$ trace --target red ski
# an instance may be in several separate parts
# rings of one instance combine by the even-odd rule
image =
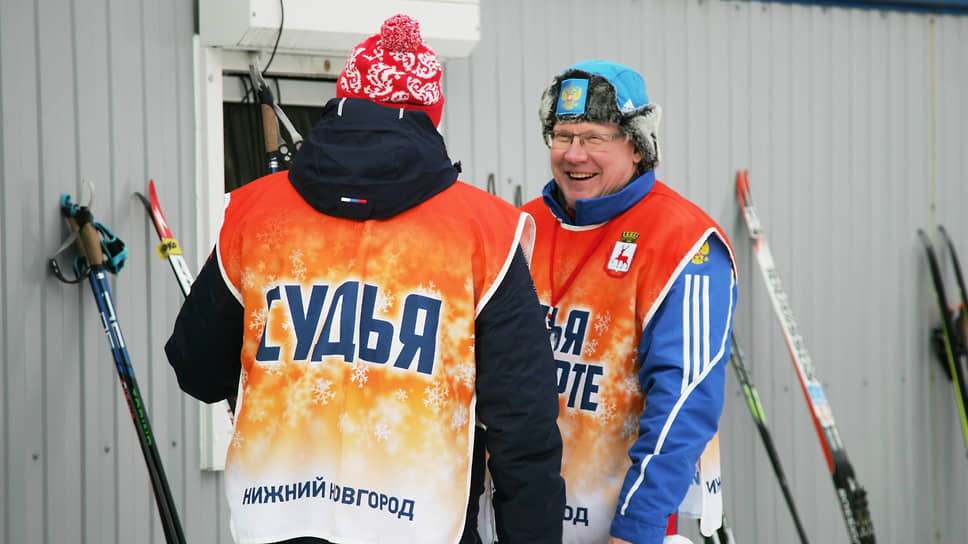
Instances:
[[[150,215],[161,243],[156,249],[159,257],[168,261],[179,285],[184,297],[188,297],[194,279],[183,256],[181,246],[175,238],[168,224],[162,211],[153,180],[149,181],[149,197],[145,197],[141,192],[136,193]],[[233,402],[227,401],[220,403],[234,425],[234,398]]]
[[[751,198],[748,171],[737,171],[736,188],[744,219],[753,243],[754,252],[788,348],[832,477],[850,539],[851,544],[875,544],[875,537],[865,491],[856,480],[853,467],[848,458],[828,401],[794,317],[788,297],[783,288],[769,247]]]

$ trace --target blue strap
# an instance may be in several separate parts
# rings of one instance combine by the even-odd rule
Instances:
[[[127,258],[128,254],[125,243],[121,240],[104,224],[94,221],[88,208],[72,202],[69,194],[63,194],[61,200],[61,207],[64,215],[76,218],[81,228],[88,222],[95,228],[99,235],[102,251],[104,258],[103,267],[110,273],[117,274],[122,268]],[[74,269],[79,278],[91,267],[86,257],[76,256],[74,263]]]
[[[128,252],[125,243],[114,235],[110,228],[98,222],[91,222],[100,235],[102,249],[105,259],[103,265],[109,272],[116,274],[121,270],[128,256]]]

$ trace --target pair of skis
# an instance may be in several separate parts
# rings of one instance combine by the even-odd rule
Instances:
[[[80,282],[85,275],[90,283],[104,331],[108,339],[115,365],[145,461],[167,544],[185,544],[185,538],[157,447],[143,397],[140,390],[117,316],[111,292],[106,275],[108,271],[116,273],[123,263],[123,243],[112,235],[106,240],[105,233],[110,234],[110,230],[95,221],[88,205],[80,205],[72,202],[69,194],[63,194],[61,200],[61,211],[70,226],[71,234],[66,241],[49,261],[55,275],[67,283]],[[70,281],[62,275],[55,256],[72,243],[76,243],[79,253],[74,266],[76,278]],[[122,253],[114,253],[111,247],[122,248]]]
[[[968,404],[968,389],[966,385],[968,370],[968,331],[965,327],[966,311],[968,307],[965,285],[955,247],[943,226],[939,225],[937,231],[948,251],[960,295],[961,307],[960,312],[956,313],[950,309],[940,264],[932,241],[922,229],[917,230],[919,238],[924,246],[939,310],[940,322],[939,338],[935,347],[947,376],[954,384],[966,449],[968,454],[968,414],[965,409]]]
[[[829,404],[793,315],[789,299],[782,286],[769,246],[752,201],[749,186],[749,171],[737,171],[736,182],[737,196],[743,212],[743,217],[753,244],[754,252],[774,310],[776,314],[811,414],[812,419],[831,474],[851,544],[874,544],[876,539],[868,505],[866,492],[856,480],[853,467],[848,458]]]

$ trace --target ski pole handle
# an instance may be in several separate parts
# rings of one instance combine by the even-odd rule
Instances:
[[[103,265],[104,258],[98,233],[90,221],[86,222],[81,227],[74,217],[69,217],[68,220],[71,227],[72,231],[80,231],[77,241],[78,250],[87,257],[88,261],[92,267],[99,267]]]
[[[268,172],[273,173],[279,171],[280,165],[279,166],[281,153],[279,141],[279,130],[277,118],[274,110],[272,106],[272,97],[271,90],[267,87],[263,87],[262,92],[263,97],[261,108],[263,127],[265,154],[267,162]]]
[[[279,146],[278,127],[275,112],[270,104],[262,104],[261,107],[265,148],[266,154],[278,151]]]

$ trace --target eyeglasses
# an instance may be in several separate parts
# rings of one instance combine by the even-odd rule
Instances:
[[[580,145],[587,151],[598,151],[603,149],[610,142],[627,135],[623,132],[611,134],[585,133],[578,134],[565,131],[555,131],[545,135],[546,145],[555,150],[565,150],[571,147],[575,136],[579,139]]]

